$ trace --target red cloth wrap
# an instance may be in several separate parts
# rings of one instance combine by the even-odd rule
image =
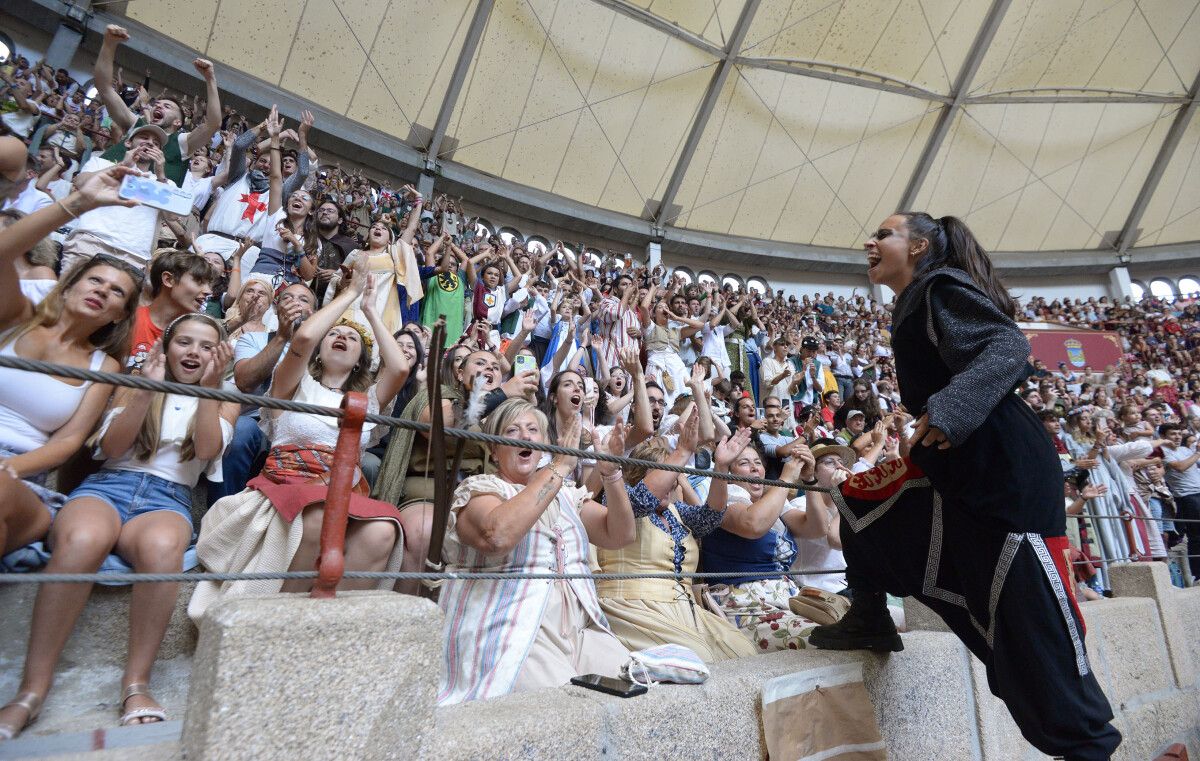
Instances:
[[[290,524],[306,507],[326,501],[329,475],[333,462],[334,450],[330,447],[286,445],[271,449],[260,475],[250,480],[247,486],[263,493],[271,502],[276,511]],[[394,505],[369,498],[370,489],[360,469],[356,469],[356,476],[350,497],[349,517],[362,520],[388,519],[399,523],[400,512]]]

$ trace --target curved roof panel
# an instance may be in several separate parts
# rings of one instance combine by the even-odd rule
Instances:
[[[438,161],[460,164],[525,186],[669,227],[820,247],[856,247],[878,219],[903,204],[964,216],[990,248],[1007,251],[1109,250],[1200,239],[1200,120],[1193,119],[1200,68],[1200,0],[465,0],[265,0],[247,3],[212,0],[157,0],[126,5],[126,15],[216,60],[424,151],[435,145]]]

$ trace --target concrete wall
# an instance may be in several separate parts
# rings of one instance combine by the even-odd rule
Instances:
[[[644,696],[623,700],[572,686],[437,709],[419,701],[431,695],[437,679],[440,612],[427,602],[385,593],[361,593],[333,601],[231,600],[216,606],[203,623],[182,745],[191,760],[223,758],[222,751],[235,746],[247,757],[285,759],[302,747],[306,759],[340,758],[354,748],[367,758],[490,759],[562,759],[765,758],[761,724],[761,687],[767,679],[825,665],[861,660],[864,678],[890,758],[899,761],[934,758],[1006,761],[1043,758],[1024,742],[1001,703],[989,693],[982,668],[953,635],[933,629],[905,633],[905,651],[893,655],[792,650],[713,664],[710,680],[699,686],[659,685]],[[1200,755],[1200,691],[1196,688],[1200,621],[1200,589],[1172,589],[1161,564],[1136,564],[1114,568],[1114,586],[1121,598],[1084,604],[1090,660],[1113,705],[1125,741],[1114,758],[1145,761],[1177,741]],[[347,669],[350,655],[371,668]],[[337,742],[330,742],[329,721],[338,725]],[[251,677],[268,663],[270,678]],[[919,627],[923,618],[915,610],[910,619]],[[377,720],[362,721],[363,708]],[[307,707],[293,707],[301,694]]]

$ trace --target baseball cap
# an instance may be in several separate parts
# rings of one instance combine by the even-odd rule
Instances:
[[[847,422],[852,418],[858,416],[865,418],[865,414],[862,410],[858,409],[851,409],[847,414],[846,418]]]
[[[144,132],[149,132],[155,135],[158,141],[160,147],[165,146],[168,140],[167,133],[159,126],[151,124],[146,124],[131,130],[126,137],[126,141],[130,140],[135,136]]]
[[[815,350],[819,348],[819,343],[815,337],[808,336],[802,339],[801,346],[802,348]]]

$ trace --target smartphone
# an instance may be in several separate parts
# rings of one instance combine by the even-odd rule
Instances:
[[[633,697],[647,692],[647,686],[633,683],[627,680],[593,674],[588,674],[570,678],[570,684],[624,698]]]
[[[169,182],[157,182],[153,178],[130,175],[125,176],[119,189],[119,197],[123,199],[136,200],[145,205],[182,216],[190,214],[193,202],[193,194],[182,189]]]
[[[514,363],[514,373],[517,374],[524,372],[537,370],[536,361],[534,357],[524,354],[519,354]]]

